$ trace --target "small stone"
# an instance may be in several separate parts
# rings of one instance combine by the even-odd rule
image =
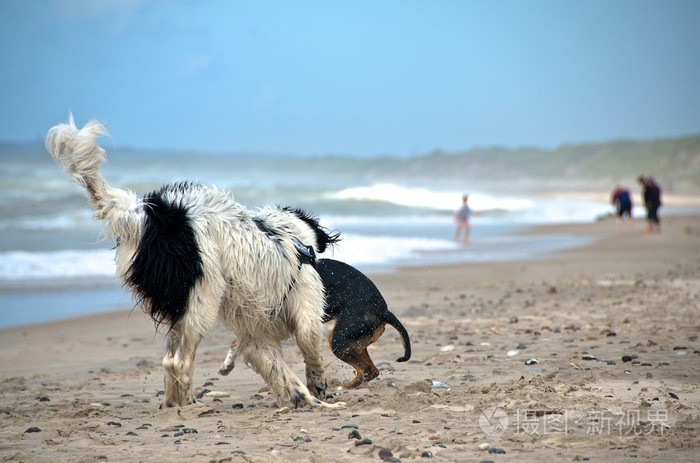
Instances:
[[[433,453],[430,451],[423,451],[421,455],[422,458],[431,458],[433,457]]]
[[[244,408],[244,404],[240,403],[236,403],[232,405],[233,410],[234,409],[242,409]]]
[[[371,445],[372,445],[373,441],[371,439],[367,439],[367,438],[365,439],[356,441],[354,446]]]
[[[122,424],[118,422],[112,421],[107,422],[108,427],[109,426],[122,427]]]
[[[359,432],[355,429],[348,434],[348,439],[354,439],[361,440],[362,438]]]
[[[582,360],[591,361],[595,361],[599,359],[595,356],[596,355],[589,354],[584,354],[581,356]]]
[[[680,400],[678,395],[677,394],[673,392],[669,392],[669,396],[673,398],[673,399]]]
[[[38,400],[40,402],[47,402],[51,400],[47,397],[43,396],[41,397],[39,397]]]
[[[342,425],[340,429],[358,429],[358,425],[354,424],[344,424],[346,425]]]
[[[519,350],[515,349],[507,351],[506,355],[509,357],[513,357],[518,355],[520,352]]]
[[[639,357],[635,354],[631,354],[627,355],[623,355],[621,359],[622,359],[623,362],[629,362],[633,360],[638,358]]]
[[[432,384],[432,388],[446,389],[450,387],[448,384],[440,381],[433,380],[431,384]]]
[[[138,434],[132,431],[129,432],[125,434],[128,436],[138,436]]]
[[[490,446],[490,444],[488,443],[481,443],[480,445],[479,443],[478,449],[483,451],[484,450],[488,450]]]
[[[488,452],[491,454],[505,454],[507,453],[504,449],[495,447],[493,448],[489,448]]]
[[[515,324],[519,322],[519,320],[517,316],[514,316],[510,318],[509,323],[511,324]]]
[[[393,457],[393,453],[389,449],[385,448],[383,448],[379,450],[378,455],[380,459],[384,460],[390,457]]]
[[[194,428],[184,428],[180,431],[184,434],[196,434],[199,432]]]
[[[533,358],[534,359],[529,359],[524,363],[529,366],[530,365],[535,365],[539,363],[538,360]]]
[[[24,432],[27,433],[34,433],[41,432],[41,429],[37,427],[30,427]]]

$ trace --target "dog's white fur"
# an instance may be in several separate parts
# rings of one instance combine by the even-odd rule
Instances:
[[[165,406],[180,406],[193,402],[192,383],[195,353],[198,345],[218,319],[238,338],[237,351],[265,381],[276,395],[278,407],[286,404],[336,407],[342,403],[328,404],[314,397],[283,360],[280,342],[294,334],[305,361],[307,383],[316,396],[325,391],[324,366],[321,358],[322,322],[324,297],[321,279],[310,265],[302,265],[293,241],[294,236],[307,245],[316,244],[315,232],[300,219],[291,230],[285,223],[290,220],[289,214],[274,206],[250,211],[216,188],[202,185],[182,184],[161,189],[163,200],[186,208],[201,256],[203,273],[190,292],[184,314],[177,323],[169,327],[163,364],[165,371]],[[105,152],[97,143],[96,138],[107,133],[105,127],[97,121],[91,121],[78,130],[71,115],[69,123],[57,125],[49,130],[46,140],[47,149],[59,165],[87,190],[89,198],[96,210],[96,217],[104,221],[106,234],[117,241],[116,259],[118,276],[128,286],[128,276],[144,232],[148,203],[129,191],[110,187],[100,175],[99,168],[106,158]],[[254,217],[274,227],[276,233],[273,238],[255,226]],[[144,309],[150,314],[149,299],[141,299]]]

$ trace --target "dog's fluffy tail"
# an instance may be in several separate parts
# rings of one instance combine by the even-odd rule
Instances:
[[[409,335],[407,330],[394,314],[390,312],[387,312],[386,317],[386,322],[396,329],[399,333],[402,339],[403,344],[404,348],[404,356],[397,359],[397,362],[405,362],[409,360],[411,356],[411,345]]]
[[[49,129],[45,142],[46,148],[58,165],[77,183],[85,188],[91,203],[95,206],[97,218],[104,220],[107,226],[106,231],[110,237],[128,241],[136,240],[140,233],[143,214],[137,196],[131,192],[110,187],[101,176],[99,168],[106,160],[105,150],[97,144],[97,137],[108,134],[105,126],[94,119],[88,123],[81,129],[77,129],[71,113],[68,124],[59,124]]]

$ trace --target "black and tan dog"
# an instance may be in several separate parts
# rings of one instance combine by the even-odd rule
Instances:
[[[405,354],[396,361],[403,362],[410,360],[411,350],[409,333],[393,313],[389,311],[386,302],[375,284],[359,270],[345,263],[331,259],[317,259],[313,263],[324,285],[326,303],[323,321],[328,322],[334,320],[335,324],[329,336],[329,344],[334,355],[354,368],[356,372],[355,378],[344,384],[342,388],[354,388],[377,377],[379,372],[366,349],[382,335],[387,323],[392,326],[401,334]],[[233,369],[237,354],[237,340],[234,339],[219,373],[226,376]]]

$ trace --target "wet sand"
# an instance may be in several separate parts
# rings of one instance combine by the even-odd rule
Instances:
[[[617,231],[614,220],[604,220],[593,224],[540,227],[527,233],[576,233],[597,238],[593,245],[537,260],[413,268],[372,277],[411,335],[414,353],[409,363],[394,362],[403,352],[398,334],[390,327],[369,352],[383,374],[362,388],[338,392],[336,399],[348,404],[341,410],[304,409],[278,414],[274,400],[259,376],[240,362],[227,378],[217,374],[231,335],[217,327],[199,348],[195,373],[196,393],[206,389],[224,394],[203,395],[201,403],[177,409],[159,409],[163,379],[160,363],[164,339],[140,311],[121,311],[64,321],[0,330],[0,458],[4,461],[200,461],[204,462],[363,461],[462,461],[529,462],[552,461],[697,461],[700,436],[700,216],[666,217],[662,235],[643,236],[641,221],[632,233]],[[352,377],[352,370],[325,350],[329,381],[335,385]],[[287,342],[284,354],[294,370],[303,377],[303,362],[293,342]]]

